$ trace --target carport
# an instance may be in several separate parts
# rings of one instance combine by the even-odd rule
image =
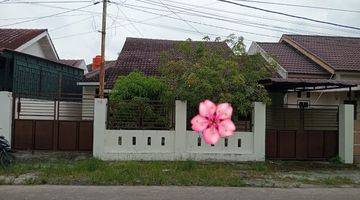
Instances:
[[[352,112],[352,120],[346,120],[343,118],[345,105],[312,105],[300,103],[296,104],[284,104],[280,99],[287,93],[292,92],[315,91],[340,89],[345,88],[348,93],[348,99],[344,103],[352,103],[351,98],[351,88],[356,87],[359,83],[352,81],[322,79],[306,79],[284,78],[267,78],[260,81],[271,95],[273,98],[273,104],[267,107],[266,120],[266,157],[270,159],[295,160],[325,160],[343,154],[342,149],[344,144],[343,137],[344,122],[353,121],[353,109]],[[353,145],[352,139],[349,145]]]

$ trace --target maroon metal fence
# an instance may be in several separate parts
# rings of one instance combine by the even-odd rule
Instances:
[[[338,152],[338,106],[323,106],[319,105],[306,108],[300,108],[295,105],[286,105],[279,107],[267,107],[266,126],[267,126],[266,135],[266,157],[272,159],[297,160],[325,160],[337,156]]]
[[[43,150],[66,151],[91,151],[93,140],[93,111],[94,99],[89,95],[70,94],[52,95],[42,95],[32,96],[21,94],[14,94],[12,140],[12,147],[17,150]]]

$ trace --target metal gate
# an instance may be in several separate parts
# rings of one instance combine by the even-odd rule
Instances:
[[[319,105],[306,108],[300,108],[296,105],[285,105],[281,107],[267,107],[266,124],[266,157],[272,159],[297,160],[324,160],[336,156],[338,153],[338,106],[323,106]]]
[[[65,151],[92,151],[93,139],[93,116],[94,98],[90,98],[85,95],[76,94],[36,95],[14,94],[13,99],[13,116],[12,139],[12,147],[16,150],[42,150]]]

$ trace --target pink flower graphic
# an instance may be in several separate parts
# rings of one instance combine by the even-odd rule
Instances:
[[[236,128],[234,124],[231,119],[233,109],[229,103],[223,103],[216,105],[210,100],[206,100],[201,102],[199,106],[199,114],[194,117],[191,121],[192,129],[197,132],[201,132],[206,143],[209,144],[214,144],[218,142],[221,137],[227,137],[233,135]]]

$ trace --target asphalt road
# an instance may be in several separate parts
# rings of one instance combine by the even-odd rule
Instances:
[[[51,186],[46,185],[42,186],[0,186],[0,200],[67,200],[71,199],[82,200],[100,200],[104,199],[111,200],[119,199],[124,200],[163,200],[167,199],[172,200],[191,200],[195,199],[218,200],[224,199],[227,200],[239,199],[244,200],[356,200],[360,200],[360,188],[311,188],[295,189],[261,188],[242,188],[220,187],[166,187],[126,186]]]

